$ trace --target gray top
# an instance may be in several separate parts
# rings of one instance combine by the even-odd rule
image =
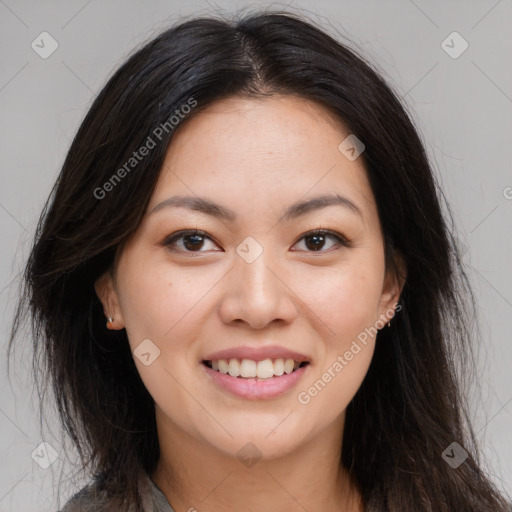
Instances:
[[[104,492],[98,492],[97,486],[97,482],[93,482],[83,488],[78,492],[68,501],[60,512],[97,512],[110,509],[106,500]],[[151,478],[145,473],[139,477],[138,485],[142,503],[142,512],[175,512],[162,492]],[[122,512],[136,512],[131,508]]]

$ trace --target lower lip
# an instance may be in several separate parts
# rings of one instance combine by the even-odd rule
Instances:
[[[255,378],[241,378],[233,377],[228,374],[224,374],[212,369],[202,363],[201,365],[216,385],[235,396],[247,399],[271,399],[280,396],[294,387],[304,374],[309,365],[301,367],[291,373],[273,377],[267,380],[258,380]]]

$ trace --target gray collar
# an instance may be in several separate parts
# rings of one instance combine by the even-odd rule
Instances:
[[[109,499],[104,490],[99,491],[98,487],[102,476],[97,476],[94,480],[79,491],[67,502],[61,512],[95,512],[111,510],[109,503]],[[147,473],[142,471],[139,476],[138,481],[138,491],[140,498],[143,512],[175,512],[169,503],[165,495]],[[133,507],[129,507],[125,512],[133,512]]]
[[[169,503],[165,495],[164,494],[152,479],[148,475],[147,479],[151,490],[151,507],[153,508],[148,508],[148,512],[175,512]]]

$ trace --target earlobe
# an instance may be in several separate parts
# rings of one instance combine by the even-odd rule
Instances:
[[[395,315],[395,312],[406,280],[407,270],[403,256],[395,249],[393,256],[394,266],[387,270],[384,282],[380,303],[379,314],[381,319],[388,324]]]
[[[102,304],[107,328],[113,330],[118,330],[124,328],[124,322],[119,304],[118,296],[114,286],[113,279],[110,270],[108,270],[95,281],[94,286],[97,295]]]

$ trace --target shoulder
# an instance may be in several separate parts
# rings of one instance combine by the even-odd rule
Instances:
[[[107,497],[104,491],[100,490],[99,481],[96,479],[81,489],[70,498],[60,512],[84,512],[101,511],[107,507]]]
[[[96,477],[93,481],[74,494],[59,512],[112,512],[111,503],[108,495],[102,488],[102,481],[101,477]],[[174,512],[163,493],[147,474],[144,474],[139,477],[138,486],[142,509],[143,512]]]

